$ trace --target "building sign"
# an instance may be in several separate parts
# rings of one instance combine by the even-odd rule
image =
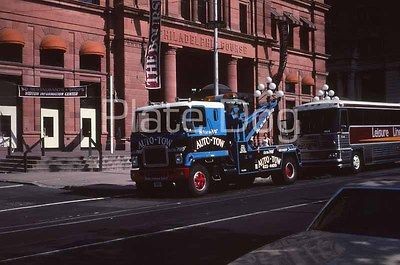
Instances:
[[[149,33],[149,38],[147,50],[145,60],[145,87],[148,89],[157,89],[161,88],[161,80],[160,61],[161,39],[161,0],[150,0]]]
[[[47,87],[25,86],[18,86],[19,97],[29,97],[52,98],[73,98],[77,97],[82,98],[87,98],[87,86],[65,87]]]
[[[400,142],[400,126],[350,126],[350,144],[362,144],[373,143],[394,142]]]
[[[164,42],[182,46],[191,47],[206,50],[213,50],[213,37],[211,36],[197,33],[163,27],[161,37]],[[247,57],[254,58],[255,54],[255,48],[250,44],[242,43],[237,41],[227,40],[219,37],[219,51],[223,53],[243,57]]]

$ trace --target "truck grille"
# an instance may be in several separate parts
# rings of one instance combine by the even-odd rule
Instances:
[[[149,146],[143,149],[143,163],[145,167],[159,167],[168,166],[169,162],[168,155],[168,151],[166,146]]]

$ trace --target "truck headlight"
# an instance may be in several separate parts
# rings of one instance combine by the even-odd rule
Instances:
[[[179,154],[175,154],[175,161],[177,165],[179,165],[183,163],[183,158],[182,153],[177,153]]]
[[[139,156],[133,156],[131,157],[132,167],[138,167],[139,166],[138,157]]]

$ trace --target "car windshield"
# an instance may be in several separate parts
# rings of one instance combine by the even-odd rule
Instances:
[[[339,117],[337,109],[318,109],[320,110],[299,111],[300,131],[301,134],[314,134],[327,133],[338,132],[339,128]]]
[[[199,107],[190,108],[188,107],[176,107],[172,108],[157,108],[149,110],[136,112],[136,120],[134,130],[136,132],[149,132],[147,133],[162,132],[173,133],[185,130],[186,131],[195,129],[205,125],[205,118],[204,109]]]
[[[400,239],[400,190],[370,189],[344,189],[325,209],[312,225],[310,229],[338,233],[353,234],[369,236],[384,237]]]

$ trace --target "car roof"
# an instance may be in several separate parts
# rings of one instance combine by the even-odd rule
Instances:
[[[351,183],[344,186],[343,189],[375,189],[396,190],[400,190],[400,180],[398,179],[374,179],[376,180],[371,180],[355,183]]]
[[[315,230],[294,234],[263,246],[244,255],[229,264],[230,265],[265,264],[286,264],[290,265],[305,264],[316,264],[325,265],[363,264],[363,262],[354,262],[357,260],[369,260],[365,264],[382,264],[382,258],[385,253],[388,257],[398,254],[398,248],[400,240],[396,239],[349,234],[334,233]],[[387,264],[396,264],[388,262]]]

